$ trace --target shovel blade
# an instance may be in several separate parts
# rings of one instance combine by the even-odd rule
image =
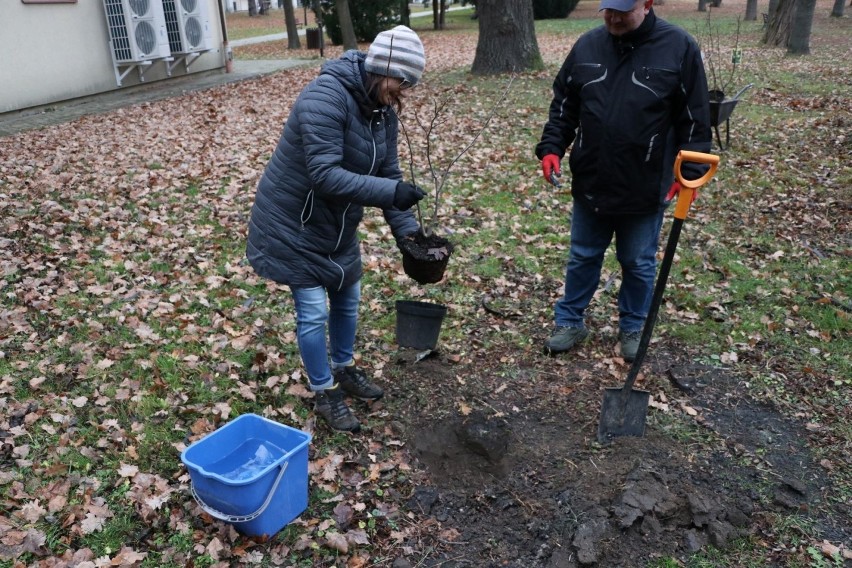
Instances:
[[[645,431],[647,411],[650,395],[648,391],[633,389],[626,392],[624,388],[605,388],[597,437],[600,444],[609,444],[615,437],[630,436],[642,437]]]

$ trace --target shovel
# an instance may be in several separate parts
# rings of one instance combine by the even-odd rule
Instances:
[[[610,387],[605,390],[597,436],[598,442],[602,444],[609,444],[615,437],[626,436],[643,436],[645,429],[649,392],[633,388],[650,342],[682,227],[693,199],[694,190],[708,182],[716,172],[720,156],[683,150],[678,153],[674,166],[674,174],[681,188],[678,194],[673,221],[667,245],[655,286],[652,301],[643,330],[637,352],[623,387]],[[694,180],[683,179],[681,171],[681,165],[683,161],[707,164],[711,167],[701,178]]]

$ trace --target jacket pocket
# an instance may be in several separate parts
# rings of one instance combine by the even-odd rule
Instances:
[[[590,85],[604,81],[607,75],[607,69],[603,64],[597,63],[577,63],[572,67],[568,82],[576,86],[578,90],[586,87]]]
[[[634,70],[632,80],[633,84],[651,93],[658,99],[666,99],[676,92],[679,87],[680,81],[680,75],[678,70],[659,67],[644,66]]]

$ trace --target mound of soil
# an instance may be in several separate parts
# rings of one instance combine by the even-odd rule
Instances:
[[[398,369],[404,383],[393,396],[402,400],[400,411],[406,416],[408,446],[423,469],[422,481],[408,498],[407,507],[424,526],[434,527],[434,554],[426,559],[398,559],[394,566],[509,567],[644,566],[656,557],[684,558],[709,545],[724,549],[733,539],[761,531],[762,511],[797,511],[812,517],[828,539],[848,543],[852,530],[830,519],[848,518],[849,511],[832,510],[824,498],[825,476],[808,451],[800,433],[803,425],[786,420],[770,406],[748,399],[737,387],[741,382],[713,368],[661,363],[675,361],[669,353],[649,358],[655,374],[668,375],[674,386],[688,391],[689,401],[703,419],[683,438],[651,418],[644,438],[619,438],[605,448],[595,442],[599,408],[606,381],[577,380],[584,375],[582,362],[560,376],[545,357],[529,359],[511,380],[485,364],[462,368],[439,356],[416,360],[401,355]]]

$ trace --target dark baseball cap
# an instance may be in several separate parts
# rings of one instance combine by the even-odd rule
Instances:
[[[599,11],[606,9],[617,10],[615,11],[626,12],[632,11],[636,4],[636,0],[601,0]]]

